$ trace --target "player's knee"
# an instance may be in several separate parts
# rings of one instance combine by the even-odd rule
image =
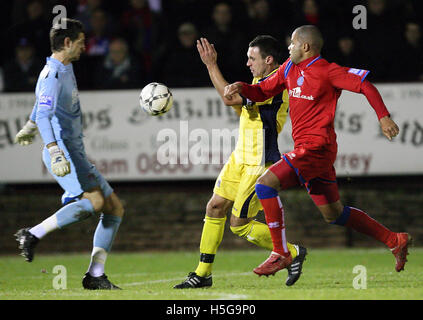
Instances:
[[[112,193],[110,196],[105,199],[105,204],[103,209],[103,213],[108,214],[122,218],[125,212],[125,209],[123,204],[120,199],[119,199],[115,193]]]
[[[256,182],[256,185],[259,184],[267,186],[273,188],[277,190],[279,189],[280,183],[276,176],[268,170],[265,173],[259,177]]]
[[[325,205],[318,206],[319,209],[323,217],[326,222],[332,224],[339,218],[343,211],[343,206],[341,202],[337,200],[337,202]]]
[[[337,211],[339,210],[331,209],[333,210],[328,210],[321,212],[323,217],[325,221],[326,222],[332,224],[337,220],[342,212]]]
[[[99,197],[94,197],[90,199],[91,202],[93,206],[95,212],[98,213],[102,212],[102,210],[104,206],[104,198],[101,196],[97,196]]]
[[[266,177],[265,176],[265,175],[260,176],[257,180],[256,183],[257,184],[266,185],[266,187],[268,182]]]
[[[206,212],[207,216],[217,218],[222,218],[226,216],[226,210],[225,206],[223,202],[216,201],[212,199],[208,202],[208,203],[206,207]]]
[[[325,221],[326,222],[330,224],[332,224],[336,221],[337,217],[338,216],[328,215],[323,215],[323,217]]]
[[[119,202],[115,205],[114,211],[113,209],[114,212],[113,213],[114,215],[122,218],[124,216],[125,210],[125,209],[121,201],[117,201]]]
[[[83,198],[87,198],[91,203],[93,207],[95,213],[101,213],[105,204],[105,200],[102,194],[97,192],[93,192],[95,193],[84,193]]]

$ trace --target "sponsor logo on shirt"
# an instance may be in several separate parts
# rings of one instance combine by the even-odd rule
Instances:
[[[39,98],[38,103],[39,101],[38,105],[41,106],[51,107],[52,105],[53,97],[51,96],[41,95]]]
[[[296,87],[291,90],[289,90],[289,96],[292,97],[304,99],[309,100],[314,100],[314,97],[312,95],[306,96],[308,95],[302,95],[301,93],[301,89],[300,87]]]

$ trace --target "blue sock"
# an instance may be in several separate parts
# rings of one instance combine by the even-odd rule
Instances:
[[[93,246],[105,249],[108,253],[110,251],[116,234],[120,225],[122,218],[120,217],[108,214],[101,214],[99,223],[97,227],[94,235]]]
[[[351,212],[351,208],[347,206],[344,206],[342,214],[333,222],[329,223],[332,224],[343,226],[346,224],[349,218]]]
[[[60,209],[54,214],[29,230],[35,236],[40,239],[44,237],[47,234],[59,228],[63,228],[67,226],[71,225],[77,222],[84,220],[94,214],[94,209],[91,203],[88,199],[83,199],[76,202],[71,203],[66,205]]]
[[[101,214],[99,223],[97,227],[94,235],[90,266],[89,265],[88,271],[92,276],[96,277],[100,276],[105,273],[104,270],[108,252],[110,251],[116,234],[120,225],[122,218],[108,214]]]
[[[278,191],[275,189],[271,187],[264,185],[260,184],[256,184],[255,189],[258,199],[266,199],[273,198],[278,196]]]
[[[63,207],[56,212],[55,215],[57,219],[57,224],[60,229],[65,227],[86,219],[94,214],[94,209],[91,203],[88,199],[82,199],[82,200],[71,203]]]

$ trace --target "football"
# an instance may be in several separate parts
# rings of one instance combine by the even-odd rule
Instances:
[[[173,97],[171,92],[167,86],[163,84],[155,82],[153,82],[146,85],[142,90],[139,97],[140,101],[140,105],[142,109],[150,115],[157,116],[165,113],[169,111],[173,104]]]

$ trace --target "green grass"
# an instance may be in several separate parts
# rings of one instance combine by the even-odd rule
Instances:
[[[251,270],[268,257],[266,252],[257,250],[245,251],[220,251],[216,257],[213,274],[214,287],[206,289],[175,290],[171,287],[183,280],[188,272],[195,269],[198,259],[198,252],[136,253],[113,253],[108,258],[106,271],[111,281],[125,289],[121,291],[88,291],[81,288],[81,279],[87,268],[90,254],[38,255],[32,263],[26,263],[20,256],[0,256],[0,300],[13,299],[76,299],[91,300],[99,299],[186,300],[204,300],[213,299],[236,300],[329,299],[423,299],[423,276],[421,270],[423,263],[423,248],[411,248],[409,259],[404,272],[397,273],[394,269],[394,258],[388,250],[376,249],[314,249],[309,251],[301,279],[292,287],[285,287],[286,270],[281,271],[273,277],[257,277]],[[357,290],[352,287],[354,276],[353,269],[357,264],[367,267],[367,289]],[[57,290],[53,288],[53,278],[58,275],[52,272],[55,265],[64,265],[67,271],[67,290]]]

